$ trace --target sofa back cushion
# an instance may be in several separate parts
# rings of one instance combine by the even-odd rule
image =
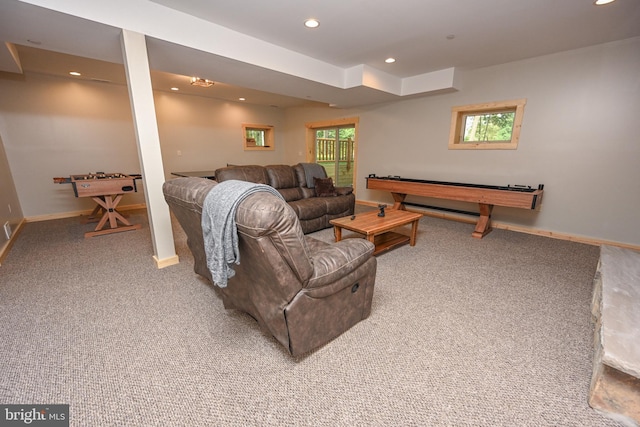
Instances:
[[[264,166],[254,165],[242,165],[240,166],[235,166],[220,168],[215,171],[215,177],[216,181],[221,182],[234,179],[238,180],[270,185],[267,172]]]
[[[328,178],[325,167],[320,164],[316,163],[299,163],[293,166],[295,172],[300,186],[304,188],[314,188],[314,178]]]
[[[298,200],[302,199],[302,194],[294,168],[288,165],[269,165],[265,167],[269,180],[268,184],[279,191],[287,202]]]
[[[305,199],[313,197],[316,197],[316,193],[315,189],[313,185],[309,186],[309,181],[313,182],[313,177],[312,175],[308,181],[305,168],[302,163],[299,163],[295,165],[294,164],[293,168],[297,178],[302,193],[302,197]],[[322,166],[321,173],[318,174],[320,178],[327,178],[326,170]]]
[[[307,188],[306,177],[305,172],[301,164],[299,163],[295,165],[294,164],[293,168],[300,186],[304,188]]]

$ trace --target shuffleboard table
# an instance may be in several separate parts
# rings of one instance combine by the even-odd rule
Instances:
[[[479,218],[472,236],[476,238],[482,238],[491,231],[491,215],[494,206],[501,206],[528,209],[536,209],[541,203],[544,185],[540,184],[537,189],[526,186],[498,186],[449,182],[404,178],[396,176],[379,177],[371,173],[367,178],[367,189],[390,191],[394,200],[393,209],[405,209],[405,199],[407,195],[413,195],[425,197],[436,198],[467,202],[478,203],[479,207]]]

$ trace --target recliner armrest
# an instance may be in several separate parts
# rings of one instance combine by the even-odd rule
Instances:
[[[338,196],[347,195],[353,193],[353,187],[335,187],[336,193]]]
[[[372,243],[364,239],[356,238],[350,238],[335,243],[318,251],[311,257],[314,268],[312,276],[306,284],[305,288],[318,288],[335,282],[348,275],[371,258],[375,247]]]

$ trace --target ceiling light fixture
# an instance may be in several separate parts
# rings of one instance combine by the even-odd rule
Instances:
[[[237,99],[240,101],[244,101],[247,99],[243,97],[241,97]]]
[[[76,76],[81,76],[81,73],[80,72],[72,71],[68,73],[71,75]]]
[[[596,5],[605,5],[611,3],[616,0],[597,0],[593,3]]]
[[[202,87],[208,87],[213,86],[214,82],[210,80],[197,77],[191,77],[191,85]]]
[[[170,90],[175,91],[179,91],[179,88],[177,87],[171,87]]]
[[[395,62],[397,60],[394,58],[390,57],[386,59],[385,58],[385,63],[390,64]]]
[[[307,19],[304,23],[304,25],[308,28],[315,28],[319,27],[320,24],[318,20],[311,18],[313,19]]]

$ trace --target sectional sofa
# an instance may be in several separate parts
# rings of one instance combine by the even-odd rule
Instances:
[[[270,165],[266,166],[250,165],[229,166],[215,170],[215,179],[219,182],[234,179],[269,185],[278,190],[288,204],[292,207],[298,218],[305,234],[331,227],[330,220],[346,216],[353,215],[355,207],[355,198],[352,187],[334,187],[327,178],[326,171],[321,165],[299,163],[293,166],[287,165]]]

